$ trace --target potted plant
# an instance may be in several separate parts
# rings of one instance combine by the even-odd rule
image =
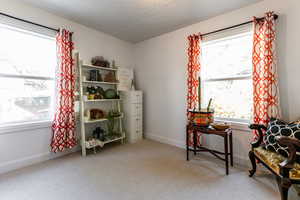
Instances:
[[[107,115],[107,119],[108,119],[107,125],[108,135],[113,136],[113,135],[117,135],[118,134],[114,132],[115,124],[115,118],[121,116],[121,114],[117,111],[110,110]]]

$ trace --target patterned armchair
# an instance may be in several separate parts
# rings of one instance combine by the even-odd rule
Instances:
[[[251,161],[253,169],[249,171],[249,176],[251,177],[255,174],[256,170],[256,166],[257,162],[263,165],[276,176],[277,181],[281,195],[281,200],[288,200],[288,192],[291,185],[296,184],[300,184],[300,164],[294,160],[296,160],[296,156],[297,148],[300,149],[300,140],[291,137],[281,136],[275,137],[276,141],[281,145],[288,147],[289,155],[287,158],[275,152],[267,150],[262,147],[263,137],[264,132],[268,129],[263,125],[253,124],[248,127],[253,130],[257,130],[259,135],[256,141],[251,144],[252,148],[249,153],[249,157]]]

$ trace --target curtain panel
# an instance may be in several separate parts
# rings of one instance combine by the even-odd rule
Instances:
[[[200,69],[201,65],[200,66],[201,48],[201,35],[199,34],[195,34],[188,36],[188,49],[187,51],[188,55],[187,76],[188,74],[187,80],[187,119],[189,120],[191,119],[191,115],[188,111],[190,110],[194,110],[198,109],[198,94],[198,88],[200,83],[199,82]],[[193,136],[191,131],[188,132],[189,136],[188,145],[193,147]],[[200,145],[200,134],[197,134],[197,144]]]
[[[254,102],[253,111],[253,122],[257,124],[262,124],[267,125],[271,117],[280,118],[281,114],[279,96],[278,79],[276,58],[275,47],[275,21],[273,12],[267,12],[265,16],[264,20],[258,20],[254,17],[254,24],[253,53],[252,57],[253,69],[253,104]]]
[[[188,38],[189,45],[188,50],[188,62],[187,71],[188,75],[187,80],[187,110],[193,110],[198,108],[198,88],[199,84],[200,84],[198,80],[200,72],[200,61],[201,47],[200,49],[201,35],[197,35],[193,34],[195,35],[190,35]],[[187,115],[189,119],[189,115],[187,114]]]
[[[74,63],[72,57],[73,44],[72,39],[72,33],[62,28],[56,37],[57,49],[57,56],[58,64],[56,72],[56,107],[54,116],[54,120],[52,124],[52,130],[53,132],[51,144],[51,150],[54,152],[63,151],[67,148],[71,148],[76,145],[75,126],[75,112],[74,108],[75,96],[75,70]]]

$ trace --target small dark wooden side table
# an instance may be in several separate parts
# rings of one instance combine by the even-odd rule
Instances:
[[[226,173],[227,176],[229,173],[229,156],[230,158],[230,163],[232,167],[233,165],[233,153],[232,134],[232,130],[231,128],[227,129],[224,131],[220,131],[216,130],[211,127],[205,127],[194,124],[188,124],[186,127],[186,151],[187,161],[189,161],[189,151],[194,152],[194,156],[195,155],[199,152],[208,152],[210,153],[219,159],[225,161]],[[204,147],[197,144],[197,134],[215,135],[223,137],[224,141],[224,152],[222,152]],[[193,142],[193,146],[191,147],[190,148],[189,141],[189,132],[190,132],[192,131]],[[221,156],[224,155],[224,157]]]

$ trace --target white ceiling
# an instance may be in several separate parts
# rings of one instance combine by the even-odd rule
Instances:
[[[166,33],[217,15],[257,2],[262,0],[19,0],[53,13],[87,26],[114,36],[127,41],[135,43],[161,34]]]

